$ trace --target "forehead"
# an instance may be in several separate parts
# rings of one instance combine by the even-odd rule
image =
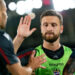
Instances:
[[[41,20],[41,22],[60,22],[59,18],[56,16],[44,16]]]

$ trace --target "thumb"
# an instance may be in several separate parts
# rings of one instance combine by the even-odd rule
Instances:
[[[31,29],[31,35],[35,30],[36,32],[36,28],[32,28],[34,29]]]
[[[35,55],[35,50],[33,50],[31,55],[30,58],[33,58]]]

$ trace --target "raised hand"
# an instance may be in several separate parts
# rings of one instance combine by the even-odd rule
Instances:
[[[23,17],[25,18],[21,17],[19,25],[17,30],[17,34],[13,41],[14,49],[15,54],[22,43],[24,39],[32,34],[36,29],[37,28],[34,28],[30,30],[31,20],[31,18],[28,14],[27,16]]]
[[[43,54],[40,56],[34,57],[35,55],[35,51],[33,51],[31,56],[30,57],[28,66],[32,68],[33,70],[33,71],[38,68],[44,68],[46,67],[40,65],[42,64],[47,61],[46,60],[45,56],[44,58],[45,54]]]
[[[21,37],[25,38],[31,35],[36,29],[37,28],[34,28],[30,30],[31,20],[31,18],[28,14],[27,16],[23,17],[25,18],[21,17],[19,25],[17,31],[17,35]]]

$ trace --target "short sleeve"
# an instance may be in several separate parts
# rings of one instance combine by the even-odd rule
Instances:
[[[21,63],[21,65],[26,66],[27,65],[31,54],[34,49],[35,48],[31,48],[23,50],[22,50],[17,53],[17,57],[20,59]]]
[[[8,34],[4,35],[5,34],[1,35],[0,36],[0,60],[4,65],[9,64],[13,64],[18,62],[18,58],[17,57],[14,53],[14,49],[13,46],[12,41]],[[8,38],[9,38],[9,39],[8,40]]]

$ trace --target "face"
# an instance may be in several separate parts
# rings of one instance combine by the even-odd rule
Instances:
[[[46,16],[42,18],[41,23],[41,31],[43,39],[51,43],[55,42],[60,36],[60,35],[63,31],[63,25],[60,25],[60,21],[58,17],[56,16]]]
[[[7,10],[5,2],[2,4],[4,5],[1,11],[0,12],[0,28],[3,29],[5,28],[7,20],[7,11],[6,13]]]

